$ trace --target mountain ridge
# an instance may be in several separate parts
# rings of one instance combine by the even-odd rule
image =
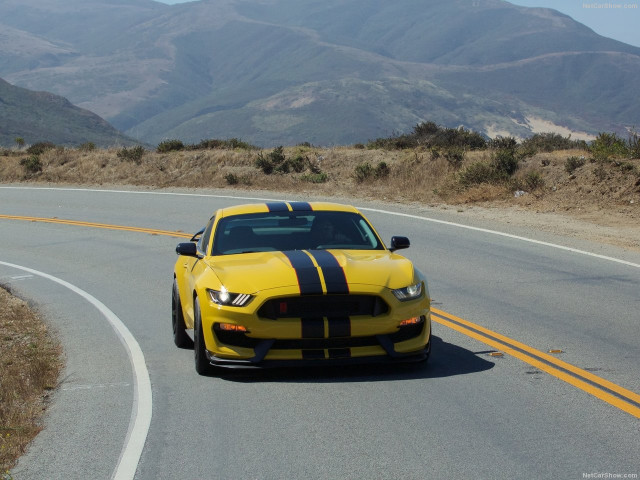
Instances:
[[[174,137],[193,142],[206,138],[239,137],[262,146],[310,141],[323,145],[360,142],[397,131],[407,131],[421,121],[432,120],[447,126],[464,126],[486,134],[496,130],[522,138],[533,133],[524,120],[533,115],[563,127],[592,135],[605,130],[624,133],[640,119],[640,102],[633,93],[633,77],[640,77],[640,49],[596,34],[587,27],[554,10],[520,7],[501,0],[470,1],[466,0],[401,0],[391,3],[380,0],[204,0],[169,6],[148,0],[123,1],[85,0],[79,12],[59,0],[45,2],[8,0],[0,6],[0,22],[21,20],[10,28],[23,30],[23,38],[40,38],[40,55],[32,59],[38,68],[27,68],[24,58],[0,44],[0,75],[19,86],[61,94],[80,106],[96,112],[129,135],[151,143]],[[72,40],[80,20],[93,25],[100,14],[102,27],[88,40]],[[47,12],[61,23],[45,32],[35,31]],[[610,83],[617,75],[623,80],[619,86]]]
[[[40,142],[52,142],[59,145],[79,146],[84,143],[93,143],[97,146],[131,145],[136,143],[133,139],[126,137],[98,115],[73,105],[66,98],[47,92],[37,92],[14,86],[0,78],[0,145],[8,146],[15,145],[16,139],[21,138],[29,144]]]

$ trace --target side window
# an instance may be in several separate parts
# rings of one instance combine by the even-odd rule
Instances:
[[[206,255],[209,253],[204,251],[209,244],[210,239],[212,232],[213,226],[215,221],[215,217],[212,217],[210,220],[198,242],[197,245],[198,250]]]

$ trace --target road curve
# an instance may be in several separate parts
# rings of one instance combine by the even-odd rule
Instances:
[[[285,370],[202,378],[194,372],[191,352],[173,347],[169,320],[173,249],[180,236],[199,229],[217,207],[243,202],[227,192],[128,192],[0,187],[0,283],[7,284],[42,309],[62,338],[68,364],[47,416],[46,427],[13,472],[16,478],[113,478],[136,410],[135,377],[127,350],[104,316],[88,302],[60,284],[5,265],[11,263],[52,275],[84,290],[114,312],[140,346],[150,376],[153,401],[150,424],[134,478],[278,479],[283,478],[512,478],[516,476],[574,478],[593,473],[640,474],[637,416],[547,371],[544,364],[527,363],[508,349],[445,324],[460,320],[539,352],[567,365],[607,383],[610,393],[632,409],[639,387],[640,256],[630,252],[512,228],[507,237],[490,232],[495,226],[473,224],[463,229],[445,214],[357,201],[385,239],[394,234],[408,235],[413,245],[406,253],[428,276],[436,310],[445,314],[435,326],[434,354],[428,367],[330,369],[325,371]]]

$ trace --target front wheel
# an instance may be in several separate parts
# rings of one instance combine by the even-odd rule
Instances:
[[[172,294],[172,323],[174,342],[177,347],[186,349],[193,348],[193,342],[186,332],[186,326],[184,320],[182,308],[176,279],[174,278]]]
[[[205,375],[212,373],[212,368],[207,358],[206,349],[203,335],[201,314],[199,300],[196,296],[194,303],[194,352],[195,368],[198,374]]]

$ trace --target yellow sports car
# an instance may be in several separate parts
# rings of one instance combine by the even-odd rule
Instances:
[[[407,237],[393,236],[388,249],[365,217],[354,207],[329,203],[274,202],[230,207],[218,210],[203,230],[194,235],[190,242],[178,244],[172,298],[172,324],[175,344],[182,348],[194,348],[196,369],[201,375],[211,371],[213,367],[260,367],[297,364],[327,365],[346,363],[402,361],[425,361],[429,357],[431,332],[430,300],[426,279],[409,260],[394,252],[410,246]]]

